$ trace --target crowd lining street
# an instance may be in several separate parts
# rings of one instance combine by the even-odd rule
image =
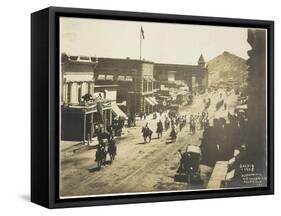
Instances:
[[[167,141],[170,135],[170,130],[163,132],[163,136],[158,139],[156,131],[157,126],[157,122],[161,119],[163,123],[168,114],[167,111],[161,114],[157,113],[157,118],[153,120],[152,115],[144,119],[136,121],[136,127],[124,128],[122,136],[117,139],[117,153],[116,158],[112,164],[107,163],[107,165],[98,170],[95,158],[96,148],[94,148],[74,154],[72,146],[78,145],[75,143],[62,142],[60,175],[61,183],[60,188],[61,196],[97,195],[108,194],[166,191],[184,190],[193,189],[185,182],[178,182],[174,181],[175,174],[179,166],[180,156],[178,152],[179,149],[184,150],[188,144],[199,146],[201,142],[203,131],[197,122],[195,133],[191,133],[189,125],[189,118],[191,114],[196,115],[202,112],[204,105],[204,100],[211,98],[212,102],[207,111],[210,125],[212,125],[212,120],[216,118],[223,118],[227,119],[228,113],[233,113],[237,100],[237,96],[233,92],[227,93],[223,91],[218,91],[195,96],[192,105],[180,107],[179,114],[187,117],[188,121],[186,125],[178,134],[175,142],[169,143]],[[141,131],[146,122],[153,132],[151,142],[144,143]],[[212,167],[204,165],[200,165],[201,175],[204,181],[203,188],[205,187],[212,171]],[[216,105],[222,98],[227,107],[222,106],[217,110]]]

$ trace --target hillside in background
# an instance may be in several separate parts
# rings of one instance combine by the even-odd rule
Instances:
[[[248,75],[247,66],[246,60],[231,53],[225,51],[220,55],[207,62],[209,74],[209,86],[232,87],[236,88],[238,87],[242,87],[246,85],[247,75]]]

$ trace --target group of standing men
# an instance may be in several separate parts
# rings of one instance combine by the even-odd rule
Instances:
[[[178,127],[181,132],[182,128],[186,125],[187,120],[186,115],[180,115],[178,112],[176,115],[170,118],[167,116],[165,116],[164,125],[161,119],[157,122],[157,129],[156,127],[157,138],[159,139],[162,137],[164,129],[167,131],[171,128],[170,137],[172,140],[176,140],[177,134],[177,129]],[[142,128],[142,132],[144,140],[144,143],[147,143],[147,137],[149,142],[150,142],[152,137],[153,132],[149,127],[147,122],[146,125]]]

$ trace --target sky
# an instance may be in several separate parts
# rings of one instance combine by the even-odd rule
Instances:
[[[247,41],[247,28],[222,27],[214,26],[207,26],[180,24],[141,22],[95,19],[60,17],[60,51],[65,52],[70,55],[84,55],[100,57],[123,58],[140,59],[140,30],[142,25],[145,38],[142,42],[142,59],[159,63],[190,64],[196,64],[201,53],[207,61],[227,51],[246,59],[248,58],[247,51],[251,48]]]

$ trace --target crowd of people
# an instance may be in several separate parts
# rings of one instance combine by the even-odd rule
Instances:
[[[246,131],[247,123],[247,118],[242,115],[232,114],[228,113],[227,119],[225,118],[213,119],[213,126],[206,125],[204,129],[203,136],[201,144],[202,154],[202,163],[212,166],[216,161],[223,160],[228,160],[233,157],[234,151],[236,149],[241,149],[246,143],[246,135],[244,131]],[[228,118],[228,123],[226,122]]]
[[[165,115],[157,121],[156,128],[155,133],[156,131],[157,137],[158,139],[162,138],[163,134],[163,132],[169,131],[170,130],[169,138],[174,141],[176,140],[178,131],[181,131],[183,128],[187,123],[187,116],[185,115],[180,115],[179,113],[175,113],[173,116]],[[148,123],[146,123],[144,127],[142,129],[142,134],[144,139],[144,143],[150,142],[152,137],[153,132],[152,128],[151,130]],[[163,119],[164,117],[164,121]]]
[[[124,120],[120,118],[119,118],[115,120],[114,120],[110,126],[109,122],[106,127],[106,131],[103,131],[101,127],[100,128],[96,126],[95,131],[95,133],[97,137],[98,142],[95,161],[96,161],[99,169],[103,166],[107,165],[106,164],[107,153],[108,154],[110,158],[110,164],[114,160],[117,153],[116,139],[114,138],[121,136],[122,129],[124,126]]]
[[[109,154],[110,160],[110,164],[114,160],[117,153],[117,149],[116,142],[115,138],[112,136],[108,136],[107,139],[99,138],[99,145],[97,146],[96,157],[95,161],[96,160],[98,168],[100,169],[101,167],[106,165],[106,162],[107,154]]]
[[[182,114],[177,111],[171,112],[163,112],[153,115],[153,119],[157,119],[156,125],[151,122],[147,123],[147,117],[145,114],[141,114],[140,121],[144,120],[145,124],[142,128],[141,131],[144,143],[151,142],[153,134],[155,131],[157,139],[163,138],[163,132],[168,132],[167,141],[168,139],[172,142],[176,141],[178,132],[181,132],[183,128],[187,125],[189,126],[189,132],[192,136],[199,130],[203,131],[203,137],[201,141],[202,157],[203,162],[209,165],[213,165],[214,161],[228,159],[233,155],[233,150],[243,143],[243,130],[246,124],[245,118],[236,115],[232,115],[229,113],[227,118],[230,123],[226,123],[226,118],[214,119],[211,127],[209,121],[210,117],[208,111],[211,105],[211,99],[208,98],[203,100],[203,106],[201,112],[186,114],[188,113]],[[113,148],[116,155],[116,142],[114,138],[116,136],[121,135],[122,128],[125,126],[124,121],[120,119],[107,127],[107,132],[105,137],[101,134],[99,134],[99,144],[97,152],[97,158],[102,158],[102,155],[109,153]],[[215,113],[222,108],[227,109],[227,105],[223,98],[222,94],[220,94],[218,103],[213,105],[216,107]],[[129,114],[128,121],[128,129],[132,126],[136,126],[136,118]],[[107,145],[104,144],[104,139],[107,139]],[[115,158],[111,156],[111,161]],[[97,159],[97,161],[103,161],[101,160]]]
[[[203,112],[199,112],[196,114],[191,114],[190,116],[190,120],[189,122],[190,126],[190,130],[191,134],[195,134],[197,128],[199,130],[205,129],[209,124],[208,113],[207,111],[201,111]]]

